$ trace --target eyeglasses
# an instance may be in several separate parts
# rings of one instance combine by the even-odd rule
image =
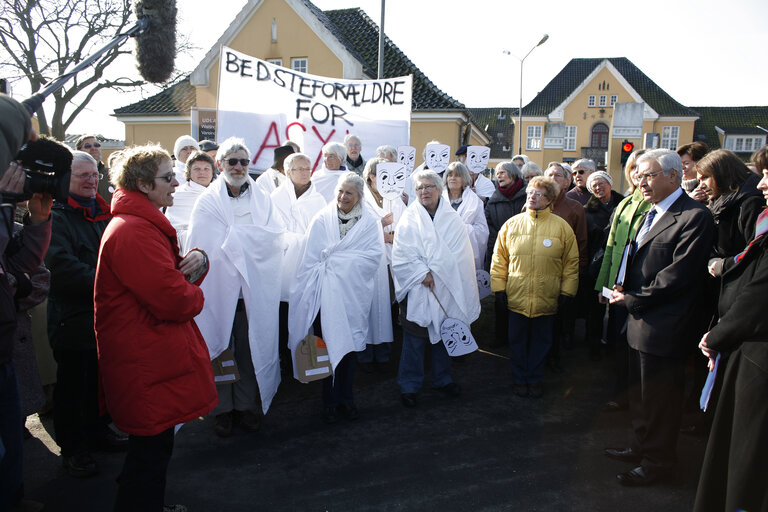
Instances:
[[[98,181],[102,179],[104,175],[101,173],[89,173],[85,174],[73,174],[72,176],[84,181],[90,181],[88,180]]]
[[[158,180],[158,179],[163,180],[167,183],[171,183],[175,176],[173,173],[172,173],[160,176],[156,176],[155,179]]]
[[[422,185],[415,188],[416,192],[421,192],[436,188],[436,185],[432,184],[430,185]]]
[[[586,173],[588,171],[582,170],[584,169],[580,169],[573,172],[576,174],[577,174],[581,175]]]
[[[250,162],[249,159],[244,159],[230,158],[226,160],[228,164],[233,167],[239,163],[244,167],[248,166]]]
[[[659,170],[661,171],[657,171],[649,173],[644,173],[640,174],[640,180],[644,179],[647,181],[649,181],[654,177],[659,174],[663,172],[663,170]]]
[[[98,143],[89,144],[85,144],[81,147],[83,147],[83,149],[100,148],[101,146],[101,144],[97,142]]]
[[[308,168],[291,168],[290,171],[293,172],[310,172],[311,170],[311,168],[310,168],[306,167]]]
[[[348,144],[348,146],[346,147],[351,148],[359,149],[361,148],[361,144]]]
[[[539,198],[543,197],[543,195],[541,192],[531,191],[527,191],[526,195],[530,197]]]

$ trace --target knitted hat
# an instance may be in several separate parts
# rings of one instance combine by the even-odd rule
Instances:
[[[601,178],[608,182],[609,185],[613,185],[611,176],[607,172],[603,171],[594,171],[587,179],[587,189],[592,193],[592,186],[595,180]]]
[[[174,147],[174,155],[178,160],[181,149],[187,146],[194,146],[196,150],[200,150],[198,143],[194,138],[188,135],[184,135],[179,137],[176,141]]]

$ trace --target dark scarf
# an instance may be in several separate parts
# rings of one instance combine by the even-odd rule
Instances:
[[[522,188],[523,184],[523,179],[518,179],[513,183],[506,187],[499,186],[498,189],[505,198],[511,200],[518,191]]]
[[[359,167],[363,162],[362,154],[358,156],[357,160],[353,161],[349,158],[349,155],[347,155],[346,160],[351,166],[355,167]]]
[[[96,200],[96,196],[88,198],[80,196],[70,193],[70,197],[75,200],[76,203],[83,208],[89,213],[91,218],[95,218],[100,212]]]

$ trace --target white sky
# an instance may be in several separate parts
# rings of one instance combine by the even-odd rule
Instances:
[[[468,107],[516,107],[519,102],[520,64],[516,57],[502,54],[504,49],[521,58],[547,33],[550,39],[531,53],[524,64],[523,105],[530,101],[572,58],[599,57],[627,57],[676,100],[687,106],[768,105],[768,67],[766,63],[768,0],[732,0],[728,2],[709,0],[649,0],[633,4],[604,0],[525,2],[506,0],[386,0],[385,34],[441,89]],[[180,28],[198,48],[192,56],[177,60],[177,67],[190,72],[244,6],[247,0],[177,0]],[[104,93],[79,117],[68,133],[97,131],[108,137],[124,139],[124,125],[108,115],[115,109],[141,99],[141,94]],[[381,0],[313,0],[321,10],[361,7],[377,25],[380,23]]]

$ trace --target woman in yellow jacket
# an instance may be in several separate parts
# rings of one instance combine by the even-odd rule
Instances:
[[[541,397],[544,360],[552,341],[554,316],[557,312],[559,296],[573,297],[577,293],[579,256],[577,242],[572,229],[566,221],[551,212],[550,205],[559,193],[557,184],[550,178],[534,177],[527,186],[526,211],[509,219],[502,227],[497,236],[490,270],[492,291],[506,294],[509,317],[509,336],[511,368],[515,394],[522,396]]]

